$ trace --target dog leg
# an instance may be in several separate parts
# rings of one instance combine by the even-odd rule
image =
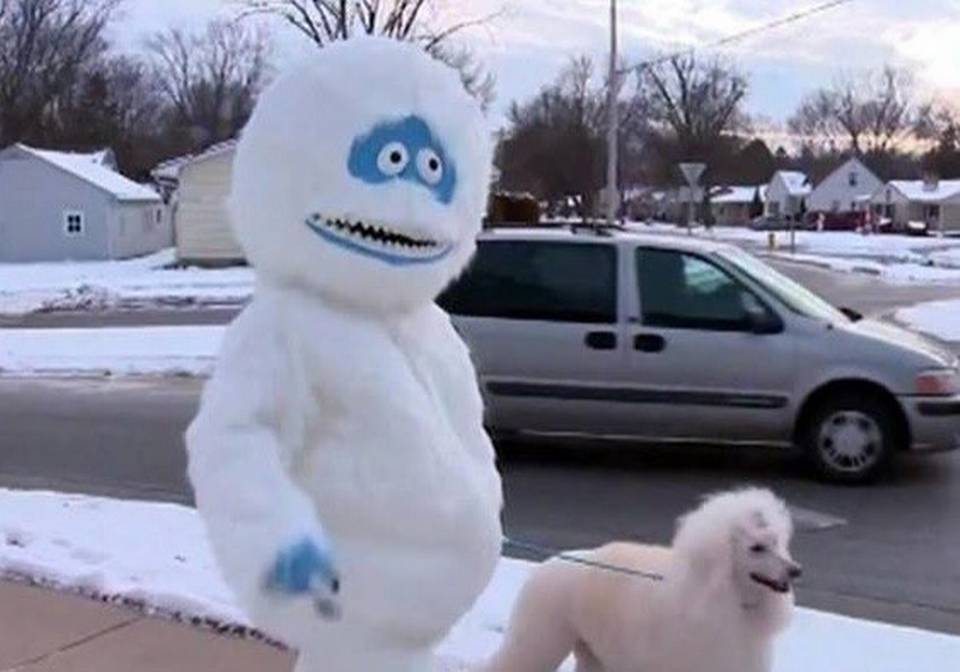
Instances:
[[[563,567],[547,565],[534,573],[522,590],[513,611],[503,645],[484,670],[484,672],[554,672],[571,653],[579,638],[569,619],[569,579]]]

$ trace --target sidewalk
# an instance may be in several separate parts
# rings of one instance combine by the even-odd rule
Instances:
[[[289,672],[292,666],[292,655],[263,644],[215,634],[185,625],[148,617],[126,608],[102,604],[86,598],[0,581],[0,672]]]

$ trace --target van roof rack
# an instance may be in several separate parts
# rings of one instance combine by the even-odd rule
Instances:
[[[604,221],[596,222],[584,222],[570,223],[567,225],[572,233],[591,233],[598,236],[608,237],[612,235],[616,232],[621,232],[626,230],[620,223],[609,224]]]

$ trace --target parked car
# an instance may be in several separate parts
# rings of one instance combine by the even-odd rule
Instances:
[[[867,224],[867,213],[862,211],[855,211],[853,212],[836,212],[808,213],[807,220],[810,224],[812,228],[817,229],[820,225],[820,219],[822,215],[822,230],[829,231],[855,231],[862,230]]]
[[[739,248],[700,239],[662,236],[615,230],[602,233],[564,229],[493,230],[482,235],[475,260],[464,276],[438,299],[472,349],[488,409],[488,422],[494,433],[625,438],[640,441],[800,446],[822,475],[836,481],[857,482],[875,478],[899,451],[927,452],[954,449],[960,445],[960,376],[957,356],[915,333],[838,309]]]
[[[750,220],[750,228],[756,231],[777,231],[789,229],[789,223],[783,217],[770,215],[761,215]]]

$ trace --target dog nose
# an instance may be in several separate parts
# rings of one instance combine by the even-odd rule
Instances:
[[[788,571],[788,575],[791,580],[795,580],[800,578],[803,573],[802,567],[798,565],[792,565]]]

